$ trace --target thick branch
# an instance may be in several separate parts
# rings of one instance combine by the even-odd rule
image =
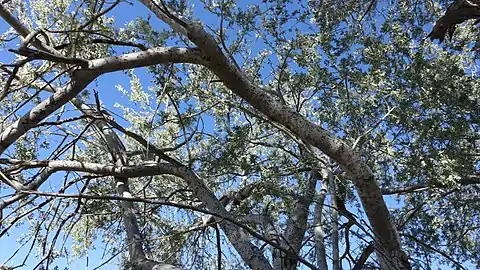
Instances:
[[[155,48],[140,52],[125,54],[120,56],[108,57],[89,61],[88,65],[88,69],[80,69],[73,72],[71,82],[64,88],[56,92],[49,98],[45,100],[31,110],[9,127],[0,133],[0,154],[21,136],[38,124],[52,113],[75,97],[79,93],[91,82],[101,74],[116,71],[165,63],[177,63],[181,62],[207,64],[201,59],[199,51],[194,49],[168,47],[166,48]]]
[[[194,193],[209,209],[214,210],[219,213],[223,213],[226,215],[231,215],[225,208],[221,201],[218,200],[213,192],[206,186],[205,182],[201,179],[192,171],[176,160],[166,155],[163,151],[147,141],[142,137],[132,132],[126,130],[114,122],[110,123],[116,128],[123,132],[151,151],[164,160],[168,161],[180,170],[183,170],[187,175],[177,175],[185,180]],[[230,224],[221,223],[220,225],[230,241],[245,262],[254,269],[272,269],[268,261],[256,246],[250,243],[247,235]],[[303,263],[309,265],[305,260],[299,259]]]
[[[70,84],[43,101],[0,133],[0,155],[13,143],[30,129],[34,127],[44,119],[59,108],[67,103],[79,93],[91,82],[95,79],[97,75],[95,72],[82,70],[77,70],[72,75],[72,80]]]
[[[230,220],[234,220],[234,218],[221,204],[215,197],[215,195],[205,186],[204,181],[186,167],[179,167],[165,163],[152,163],[135,166],[122,166],[94,163],[74,161],[26,161],[21,163],[24,169],[41,168],[46,168],[51,173],[62,171],[72,171],[90,173],[103,176],[126,177],[130,178],[135,177],[167,174],[176,176],[184,179],[192,189],[193,193],[200,197],[210,211]],[[265,258],[258,248],[248,242],[248,235],[233,224],[221,222],[222,227],[229,239],[236,237],[236,240],[230,240],[234,246],[242,251],[244,255],[251,255],[248,261],[253,269],[271,269],[267,260],[264,264],[261,260]],[[275,247],[285,252],[287,256],[293,256],[299,261],[313,269],[317,268],[311,264],[290,251],[276,245]],[[28,189],[25,193],[29,193]]]
[[[330,134],[295,111],[286,106],[249,80],[229,59],[221,50],[216,41],[199,23],[186,22],[187,37],[201,50],[203,54],[210,62],[207,67],[218,76],[224,85],[274,121],[283,125],[304,141],[318,148],[337,162],[353,181],[355,185],[375,234],[379,249],[388,257],[388,261],[397,265],[401,269],[411,269],[404,256],[395,226],[391,220],[389,212],[384,201],[379,187],[372,172],[363,160],[360,154],[356,152],[344,142]],[[140,0],[162,20],[165,16],[158,16],[162,11],[143,0]],[[389,265],[381,265],[387,269],[391,269]]]
[[[355,265],[353,269],[354,270],[361,270],[371,254],[374,250],[374,245],[370,244],[372,245],[368,245],[363,251]]]
[[[139,52],[130,53],[122,55],[102,58],[90,61],[89,68],[90,69],[100,73],[105,73],[130,69],[139,67],[143,67],[165,63],[188,63],[206,65],[209,63],[203,59],[199,50],[195,49],[174,47],[158,47]]]
[[[457,25],[471,19],[477,19],[477,23],[480,16],[480,0],[456,0],[449,6],[445,13],[435,24],[430,34],[428,36],[433,40],[438,38],[441,43],[443,41],[448,33],[450,40],[451,40],[455,31]]]
[[[108,200],[110,201],[114,200],[118,201],[139,202],[151,204],[155,205],[159,205],[175,207],[183,209],[191,210],[202,213],[218,217],[220,220],[227,221],[234,224],[239,227],[246,231],[254,237],[285,252],[291,256],[293,256],[290,252],[279,245],[260,235],[254,230],[235,219],[231,217],[222,215],[216,212],[193,206],[185,204],[171,202],[169,201],[163,201],[141,198],[130,197],[112,196],[100,195],[82,194],[84,193],[76,194],[54,193],[47,192],[31,191],[21,191],[21,193],[26,195],[31,194],[48,197],[67,198],[71,198],[76,199],[81,198],[85,199],[102,200]],[[309,268],[313,269],[317,269],[312,265],[301,258],[298,260],[305,263]],[[199,229],[195,227],[188,231],[190,231]],[[177,269],[176,267],[171,269]]]
[[[79,59],[74,59],[73,64],[79,62],[82,68],[73,72],[71,82],[62,90],[50,89],[54,91],[53,96],[35,107],[20,120],[0,134],[0,154],[19,137],[67,102],[71,100],[93,80],[102,73],[142,66],[141,61],[146,60],[144,65],[151,65],[155,63],[176,62],[176,55],[184,56],[194,50],[170,48],[163,48],[156,50],[154,49],[142,54],[129,54],[118,57],[112,57],[90,61]],[[152,261],[147,259],[143,250],[142,239],[135,213],[133,202],[122,201],[123,219],[125,227],[131,262],[135,265],[136,269],[179,269],[174,266]],[[70,59],[63,57],[58,51],[44,44],[29,33],[29,30],[1,6],[0,15],[16,29],[27,41],[31,35],[34,39],[31,43],[40,50],[33,52],[36,58],[64,63],[71,63]],[[126,164],[126,151],[116,134],[109,129],[103,129],[107,125],[102,121],[95,121],[95,125],[99,131],[99,135],[105,139],[112,158],[117,164],[122,165]],[[47,168],[28,186],[21,189],[36,190],[56,169]],[[117,176],[117,191],[124,197],[131,197],[128,186],[128,178]],[[9,200],[0,202],[0,210],[26,195],[25,193],[19,193]],[[90,112],[86,106],[77,101],[76,106],[86,114]],[[27,49],[22,45],[21,49]]]
[[[324,235],[322,226],[323,206],[326,197],[327,191],[325,185],[325,181],[322,181],[321,187],[319,192],[317,201],[315,202],[314,215],[314,225],[315,247],[316,251],[317,267],[322,270],[328,270],[327,264],[326,253],[324,239]]]
[[[315,188],[317,180],[321,177],[316,170],[312,170],[308,180],[308,184],[304,188],[304,198],[295,201],[286,222],[286,227],[283,233],[286,247],[291,248],[293,252],[298,254],[301,249],[307,227],[307,220],[309,213],[309,208],[315,193]],[[282,263],[283,269],[297,269],[297,261],[290,258],[285,258]]]
[[[337,188],[332,170],[330,169],[324,169],[324,179],[328,179],[328,183],[330,194],[331,204],[332,226],[332,250],[333,270],[341,270],[341,265],[339,245],[339,214],[338,216],[339,205],[336,203],[338,202],[335,198],[337,195]]]

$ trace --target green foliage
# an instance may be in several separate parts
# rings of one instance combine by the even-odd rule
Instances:
[[[478,71],[479,57],[473,50],[479,29],[463,24],[451,43],[437,44],[426,39],[426,29],[442,14],[448,1],[381,1],[360,21],[370,1],[268,1],[247,5],[241,1],[167,1],[171,7],[188,17],[204,20],[207,27],[221,42],[222,50],[231,54],[248,78],[301,114],[360,151],[383,189],[425,184],[428,190],[399,195],[392,214],[400,224],[412,209],[419,208],[401,229],[400,234],[415,267],[426,267],[423,262],[436,260],[448,266],[453,263],[427,246],[432,246],[444,251],[455,261],[470,261],[480,265],[479,196],[478,185],[461,185],[461,180],[479,171],[479,155],[480,83]],[[151,66],[148,70],[125,71],[124,81],[112,83],[109,89],[99,90],[102,103],[126,129],[140,135],[158,148],[169,148],[168,154],[192,168],[218,196],[251,184],[258,185],[251,196],[229,210],[237,216],[266,213],[283,229],[295,203],[307,190],[308,172],[319,166],[318,159],[311,157],[301,141],[233,94],[204,67],[183,64]],[[96,1],[29,1],[12,0],[8,5],[31,28],[44,28],[53,45],[70,44],[61,51],[67,56],[94,59],[126,51],[110,44],[92,42],[100,37],[140,44],[148,48],[168,45],[193,46],[179,38],[169,29],[160,29],[152,17],[139,17],[130,22],[116,21],[115,9],[86,27],[89,31],[66,31],[78,28],[99,12]],[[191,269],[211,269],[216,262],[209,258],[215,247],[215,231],[209,227],[194,232],[180,233],[199,221],[199,216],[190,212],[138,203],[138,216],[150,249],[150,256]],[[52,155],[59,158],[109,164],[113,161],[88,121],[31,131],[16,142],[13,158],[25,160],[49,158],[64,137],[75,141],[76,148]],[[83,216],[70,225],[74,256],[82,256],[95,247],[97,239],[112,246],[111,253],[125,251],[119,222],[121,209],[117,202],[88,200],[84,202]],[[57,65],[33,62],[21,67],[15,87],[19,88],[0,103],[3,126],[12,123],[21,113],[15,110],[28,98],[34,97],[25,106],[33,106],[45,97],[34,96],[36,86],[20,87],[38,79],[38,74],[48,73],[47,77],[55,76],[62,69]],[[131,178],[130,189],[135,196],[167,200],[203,207],[182,180],[172,176]],[[143,150],[140,154],[128,157],[131,165],[153,160],[151,153],[130,137],[121,135],[127,151]],[[100,195],[112,195],[115,188],[111,178],[103,177],[89,181],[87,193]],[[349,203],[355,208],[358,204],[348,177],[341,175],[336,179],[343,181]],[[230,260],[228,266],[237,269],[242,267],[237,254],[231,250],[224,250]],[[1,36],[2,46],[8,46],[7,40],[12,34],[9,30]],[[305,257],[313,243],[307,242],[300,255]],[[83,99],[91,104],[96,103],[88,92]],[[63,77],[52,84],[60,86],[66,81]],[[64,118],[61,111],[50,118]],[[219,21],[224,19],[221,33]]]

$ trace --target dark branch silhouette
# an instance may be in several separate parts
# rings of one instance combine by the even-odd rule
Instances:
[[[469,20],[473,19],[477,19],[476,23],[480,23],[480,0],[456,0],[448,7],[445,13],[436,23],[430,34],[428,36],[433,40],[437,39],[442,43],[448,32],[449,39],[451,40],[456,29],[457,25]]]

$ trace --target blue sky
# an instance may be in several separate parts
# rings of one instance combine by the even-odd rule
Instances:
[[[115,84],[120,84],[129,90],[129,78],[121,72],[116,72],[101,76],[98,80],[90,85],[88,89],[96,88],[99,92],[100,97],[107,107],[114,110],[114,104],[121,96],[115,88]],[[93,269],[101,264],[105,261],[110,258],[109,253],[103,258],[104,246],[100,241],[96,241],[94,250],[90,250],[87,254],[87,257],[69,262],[63,258],[57,260],[50,267],[57,266],[62,270],[65,266],[72,270],[81,269]],[[27,224],[12,228],[9,232],[8,236],[0,238],[0,264],[5,263],[15,250],[19,247],[16,241],[29,229]],[[127,22],[133,20],[139,16],[146,17],[148,11],[134,0],[135,6],[133,7],[123,3],[115,9],[116,26],[122,27]],[[14,258],[7,263],[7,265],[17,265],[21,263],[28,252],[29,244],[27,244],[18,252]],[[9,62],[13,59],[12,54],[6,51],[6,49],[0,48],[0,61],[3,63]],[[26,262],[24,269],[31,269],[38,263],[38,259],[33,256],[34,252]],[[116,269],[121,255],[109,263],[105,264],[101,269]],[[0,20],[0,30],[2,33],[10,27],[2,20]],[[60,182],[63,182],[63,174],[56,174],[52,176]],[[140,76],[145,73],[145,69],[138,69],[134,72]],[[6,195],[5,190],[0,190],[0,196]],[[66,246],[71,245],[71,241],[67,241]],[[44,97],[49,94],[43,94]],[[150,80],[143,80],[147,82]],[[125,104],[128,102],[121,102]],[[62,241],[57,242],[62,243]]]
[[[100,98],[109,109],[115,110],[113,106],[116,101],[127,105],[127,99],[121,96],[115,88],[116,83],[122,85],[127,89],[129,88],[129,78],[121,72],[102,75],[96,82],[91,84],[88,89],[96,88],[99,92]],[[147,17],[148,11],[141,5],[134,1],[134,7],[123,3],[114,10],[116,25],[121,28],[125,23],[133,20],[138,17]],[[0,263],[4,262],[17,246],[15,240],[19,238],[25,231],[27,227],[24,225],[11,229],[9,237],[0,238]],[[91,250],[88,254],[89,269],[93,269],[102,262],[102,244],[97,240],[97,249]],[[81,259],[67,263],[65,259],[60,259],[54,263],[61,268],[66,267],[70,269],[86,269],[87,260],[83,258]],[[144,83],[144,87],[151,85],[150,78],[146,73],[146,68],[136,69],[135,74],[139,76]],[[202,16],[203,13],[199,4],[197,8],[195,15],[199,17],[205,22],[213,24],[218,24],[217,20],[210,17]],[[28,244],[26,249],[22,249],[10,263],[16,264],[20,262],[28,250]],[[7,62],[12,59],[11,54],[0,48],[0,58],[2,62]],[[389,206],[396,207],[400,206],[399,202],[387,195],[385,198]],[[32,255],[27,262],[27,268],[32,267],[38,262]],[[165,27],[165,25],[152,16],[151,20],[155,26],[161,27]],[[111,263],[106,265],[103,269],[109,269],[116,268],[117,260],[113,260]],[[0,19],[0,31],[6,31],[7,25]],[[250,0],[241,2],[244,4],[257,3],[257,1]],[[257,44],[258,48],[253,49],[258,50],[263,49],[262,44]],[[62,180],[62,174],[54,175]],[[0,195],[5,195],[4,190]],[[116,111],[121,115],[121,111]],[[440,268],[444,270],[450,268]]]

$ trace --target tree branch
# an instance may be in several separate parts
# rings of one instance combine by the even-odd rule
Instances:
[[[228,88],[251,105],[266,115],[273,121],[280,123],[304,141],[318,148],[338,163],[341,167],[353,181],[373,229],[378,247],[388,257],[381,267],[389,269],[392,261],[401,269],[411,269],[409,263],[405,260],[396,228],[390,217],[390,214],[385,204],[379,187],[371,170],[367,165],[360,154],[354,150],[341,140],[333,136],[295,111],[286,106],[249,80],[246,75],[237,68],[221,50],[216,40],[206,32],[200,23],[187,22],[184,27],[187,31],[187,37],[198,47],[209,62],[207,66],[224,84]],[[150,4],[145,0],[140,1],[161,19],[165,20],[165,14],[155,6]]]
[[[427,190],[431,188],[453,188],[450,186],[445,184],[439,183],[432,183],[426,184],[417,184],[405,187],[388,188],[382,189],[382,195],[399,195],[422,191]],[[477,174],[472,174],[458,180],[456,184],[463,186],[480,184],[480,176]]]

